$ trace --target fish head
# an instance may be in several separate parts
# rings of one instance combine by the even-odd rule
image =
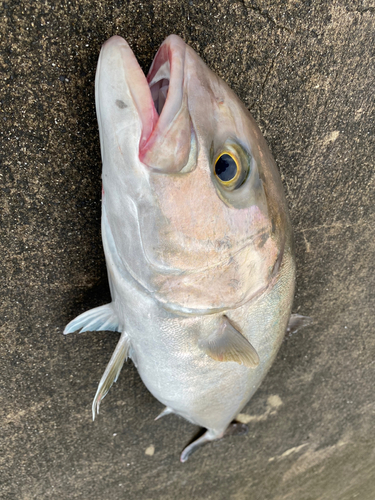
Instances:
[[[160,46],[146,78],[127,42],[119,36],[111,37],[102,47],[96,75],[96,104],[100,135],[103,169],[103,208],[107,228],[113,239],[111,251],[116,252],[119,262],[138,284],[168,308],[188,314],[204,314],[238,307],[267,289],[280,271],[285,250],[292,252],[292,237],[282,185],[274,160],[258,127],[245,106],[224,82],[209,69],[198,55],[176,35],[171,35]]]

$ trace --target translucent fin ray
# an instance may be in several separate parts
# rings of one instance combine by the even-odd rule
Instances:
[[[289,322],[287,326],[286,332],[292,334],[292,333],[296,333],[299,329],[309,325],[313,322],[313,319],[310,317],[297,314],[292,314],[290,317]]]
[[[130,347],[130,342],[126,333],[127,332],[123,332],[118,343],[106,368],[98,386],[98,388],[92,404],[92,409],[93,421],[95,418],[96,414],[99,414],[99,407],[101,402],[108,392],[113,383],[117,381],[119,375],[124,363],[128,356]]]
[[[156,421],[165,416],[169,414],[174,413],[174,410],[171,408],[166,406],[162,412],[154,419]]]
[[[78,316],[69,323],[65,328],[63,333],[66,334],[71,333],[80,329],[80,333],[87,331],[120,331],[119,321],[111,303],[104,305],[87,311]]]

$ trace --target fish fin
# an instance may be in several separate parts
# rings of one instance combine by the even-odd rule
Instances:
[[[256,367],[260,362],[258,354],[255,349],[245,337],[229,322],[228,318],[224,316],[218,327],[207,337],[199,340],[198,345],[204,352],[214,360],[222,362],[233,361],[251,368]]]
[[[92,410],[93,420],[95,420],[96,413],[99,414],[99,407],[101,402],[108,392],[113,383],[117,381],[119,375],[124,363],[128,356],[130,347],[130,342],[126,332],[123,332],[109,362],[99,383],[97,391],[92,404]]]
[[[238,436],[242,436],[248,434],[248,425],[240,423],[234,420],[227,428],[224,432],[219,432],[212,430],[208,430],[202,435],[189,444],[182,452],[179,460],[183,463],[187,461],[190,456],[201,447],[209,442],[221,439],[224,437]]]
[[[80,330],[79,334],[86,331],[120,331],[118,318],[111,303],[92,309],[81,314],[71,321],[65,328],[63,333],[66,334],[71,333],[77,330]]]
[[[286,330],[287,333],[295,333],[301,328],[309,325],[312,323],[313,319],[310,317],[297,314],[292,314],[290,317]]]
[[[223,432],[219,433],[215,431],[209,429],[202,435],[196,439],[187,446],[185,447],[180,456],[180,462],[185,463],[191,455],[201,447],[209,442],[214,441],[221,438],[224,434]]]
[[[162,412],[154,419],[155,421],[158,420],[163,417],[169,414],[174,413],[174,410],[171,408],[166,406]]]

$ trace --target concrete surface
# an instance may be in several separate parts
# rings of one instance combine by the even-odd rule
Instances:
[[[375,500],[374,313],[374,89],[375,5],[369,1],[233,1],[181,0],[133,2],[87,0],[24,2],[13,0],[0,3],[1,185],[1,368],[0,498],[7,499],[146,499]],[[196,433],[198,428],[174,416],[153,422],[162,406],[147,392],[131,362],[123,368],[119,381],[107,397],[94,424],[91,420],[91,403],[99,380],[118,339],[118,334],[102,332],[62,337],[63,326],[78,313],[110,300],[100,236],[100,151],[94,105],[94,75],[100,45],[115,32],[127,38],[146,71],[160,43],[170,32],[180,34],[245,102],[261,126],[281,170],[295,230],[298,265],[298,285],[294,310],[314,317],[314,325],[286,338],[273,368],[245,411],[251,430],[246,437],[223,440],[203,448],[184,465],[178,463],[179,452]]]

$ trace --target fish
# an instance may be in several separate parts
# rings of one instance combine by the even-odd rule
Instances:
[[[184,448],[179,460],[183,462],[202,445],[220,438],[238,428],[235,419],[256,391],[273,363],[290,320],[295,286],[295,260],[292,228],[280,175],[263,135],[246,107],[224,81],[210,70],[196,52],[176,35],[170,35],[161,45],[146,77],[128,43],[119,36],[113,36],[102,45],[96,72],[95,96],[102,160],[102,237],[112,302],[82,313],[65,327],[64,333],[94,331],[117,331],[121,336],[101,379],[92,404],[93,420],[110,387],[117,380],[126,358],[132,359],[146,388],[166,407],[159,417],[173,413],[204,429],[204,434]]]

